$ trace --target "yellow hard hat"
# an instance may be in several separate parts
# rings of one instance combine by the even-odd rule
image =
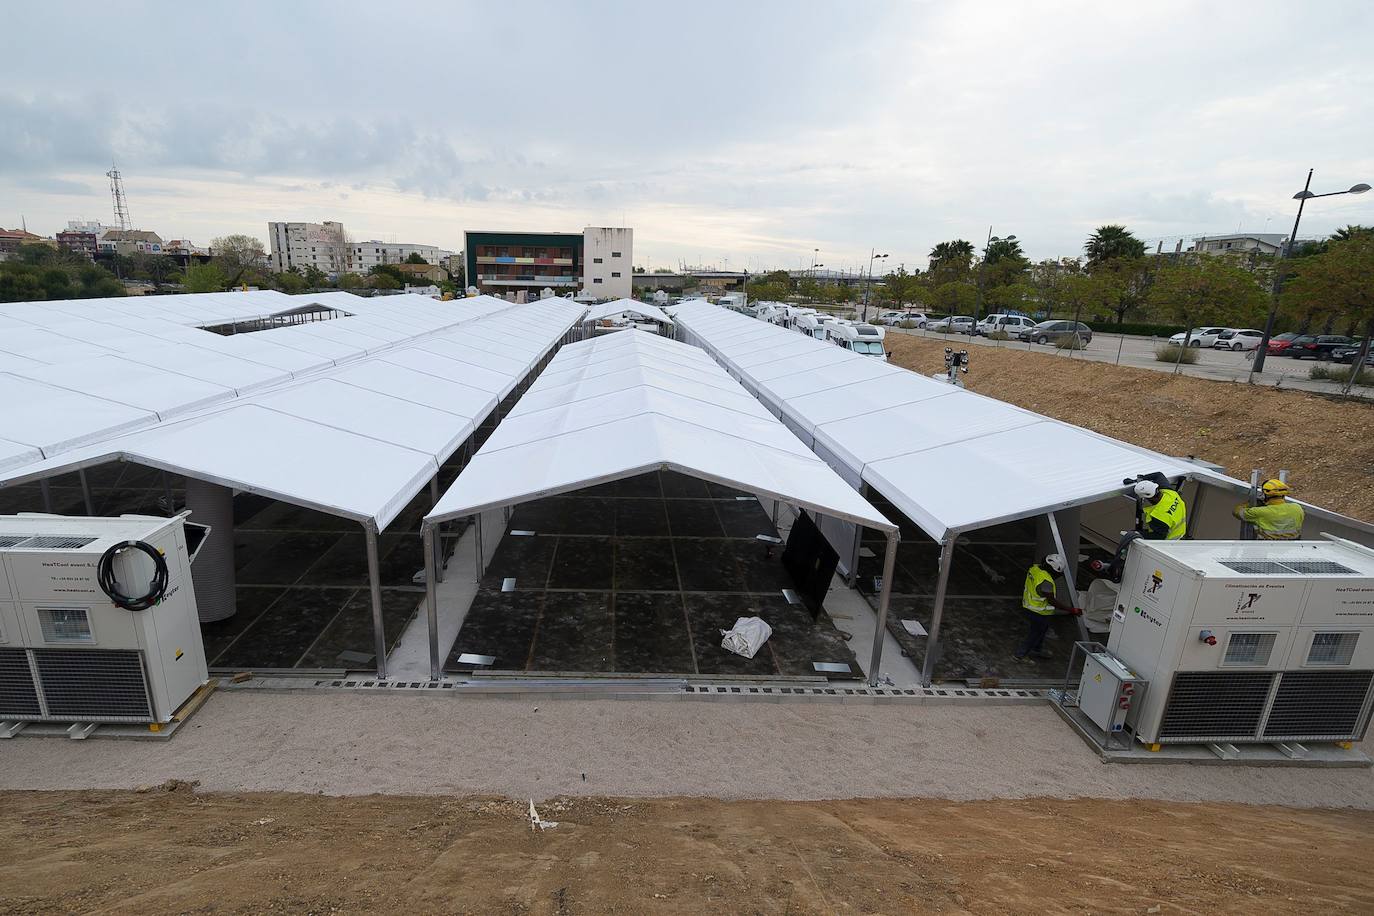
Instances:
[[[1291,489],[1287,483],[1276,478],[1264,482],[1261,489],[1266,499],[1289,496]]]

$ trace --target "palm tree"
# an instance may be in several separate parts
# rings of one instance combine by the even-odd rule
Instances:
[[[1087,262],[1090,267],[1112,259],[1127,259],[1141,257],[1145,254],[1145,245],[1123,226],[1111,224],[1101,226],[1088,238],[1084,249],[1087,256]]]
[[[971,242],[961,239],[951,241],[941,242],[932,248],[929,254],[929,266],[932,270],[946,263],[963,263],[966,267],[972,260],[975,250]]]
[[[1374,228],[1352,224],[1337,230],[1331,235],[1331,241],[1344,242],[1359,237],[1374,234]]]
[[[995,265],[1000,261],[1006,259],[1023,259],[1024,255],[1019,241],[1015,235],[1010,235],[1004,238],[993,237],[985,250],[984,257],[984,263],[989,266]]]

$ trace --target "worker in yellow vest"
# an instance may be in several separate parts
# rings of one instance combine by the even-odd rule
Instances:
[[[1144,539],[1157,540],[1173,540],[1182,538],[1186,533],[1186,505],[1180,494],[1174,489],[1162,486],[1153,480],[1140,480],[1134,486],[1134,493],[1138,502],[1138,529]]]
[[[1294,540],[1301,537],[1305,514],[1303,507],[1287,498],[1291,493],[1291,489],[1287,483],[1278,479],[1269,479],[1261,487],[1262,505],[1252,506],[1242,503],[1233,510],[1235,517],[1253,526],[1257,537],[1266,540]]]
[[[1015,659],[1024,661],[1030,658],[1047,659],[1052,657],[1042,646],[1056,614],[1081,615],[1081,610],[1058,600],[1054,574],[1064,572],[1065,560],[1061,554],[1048,554],[1043,561],[1032,564],[1027,573],[1023,589],[1023,613],[1028,625],[1027,635],[1015,652]]]

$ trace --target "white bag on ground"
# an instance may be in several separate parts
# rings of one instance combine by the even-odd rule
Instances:
[[[723,635],[722,648],[747,658],[753,658],[759,649],[770,636],[772,631],[770,626],[758,616],[751,617],[739,617],[731,630],[720,630]]]

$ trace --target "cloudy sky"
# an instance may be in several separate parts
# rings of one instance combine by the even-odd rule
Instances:
[[[760,2],[252,3],[35,3],[7,5],[0,31],[0,224],[52,234],[76,218],[111,220],[106,169],[118,161],[135,225],[201,243],[233,231],[265,237],[268,220],[342,220],[352,236],[460,247],[464,228],[576,230],[587,224],[635,227],[637,263],[663,267],[683,262],[755,269],[811,263],[813,248],[828,267],[858,266],[874,249],[921,268],[933,243],[1015,233],[1033,258],[1075,255],[1095,225],[1121,221],[1149,240],[1244,230],[1287,233],[1308,167],[1320,192],[1374,179],[1374,3],[1356,2],[1209,4],[1190,2]],[[1374,219],[1374,193],[1319,201],[1308,208],[1301,236]]]

